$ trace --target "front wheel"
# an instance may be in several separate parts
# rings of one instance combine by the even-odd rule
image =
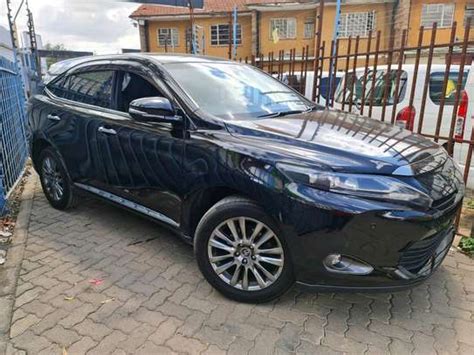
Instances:
[[[238,301],[257,303],[269,301],[283,294],[293,283],[292,265],[287,245],[277,224],[256,204],[252,201],[241,197],[230,197],[222,200],[212,207],[204,216],[197,227],[195,241],[195,251],[199,268],[209,283],[225,296]]]
[[[73,206],[75,200],[74,196],[74,192],[64,164],[60,156],[51,148],[46,148],[40,153],[38,168],[43,191],[50,204],[55,208],[61,210],[65,210]]]

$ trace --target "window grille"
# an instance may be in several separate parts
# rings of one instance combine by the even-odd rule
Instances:
[[[177,28],[159,28],[158,31],[158,43],[160,47],[170,46],[171,47],[177,47],[179,44],[179,32]]]
[[[294,18],[280,18],[276,19],[272,19],[271,22],[270,34],[270,38],[272,38],[272,34],[275,29],[279,30],[278,31],[278,35],[280,39],[292,39],[296,38],[296,19]]]
[[[341,14],[340,21],[338,27],[338,37],[360,36],[363,37],[368,36],[370,31],[375,29],[375,12],[361,12],[347,13]]]
[[[230,27],[229,29],[229,24],[220,24],[216,25],[211,25],[211,45],[217,46],[218,45],[228,45],[229,41],[231,34]],[[237,24],[237,32],[236,36],[238,45],[242,43],[242,37],[241,28],[240,24]]]
[[[422,8],[421,21],[421,25],[427,28],[432,28],[433,23],[437,23],[437,27],[451,27],[453,23],[454,19],[454,10],[455,6],[451,3],[441,3],[437,4],[423,4]]]

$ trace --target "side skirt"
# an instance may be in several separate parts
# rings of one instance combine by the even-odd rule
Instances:
[[[179,230],[180,224],[168,217],[158,212],[148,208],[144,206],[123,198],[111,193],[105,191],[92,186],[80,183],[74,183],[74,186],[82,190],[84,190],[100,197],[115,203],[128,209],[132,210],[148,217],[154,220],[164,223],[169,226]],[[186,240],[189,237],[185,237]]]

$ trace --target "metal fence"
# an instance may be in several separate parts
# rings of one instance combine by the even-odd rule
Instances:
[[[5,212],[6,198],[22,174],[28,154],[26,134],[25,96],[22,78],[18,66],[5,58],[0,57],[0,215]]]
[[[474,189],[474,167],[472,161],[474,146],[474,126],[471,119],[467,114],[468,105],[474,105],[474,97],[468,97],[465,87],[469,72],[474,69],[471,65],[474,42],[470,18],[463,25],[463,36],[457,37],[458,26],[455,21],[450,31],[449,41],[440,42],[436,23],[429,29],[421,27],[417,30],[417,46],[407,46],[407,30],[403,30],[398,33],[393,29],[386,48],[381,48],[381,32],[370,32],[364,39],[358,36],[334,40],[327,44],[322,40],[321,25],[316,32],[315,49],[307,47],[285,51],[273,52],[245,58],[239,60],[256,66],[288,84],[301,93],[314,101],[331,108],[363,115],[393,124],[399,125],[442,144],[461,166],[463,170],[464,179],[470,189]],[[322,23],[323,10],[319,10],[318,23]],[[403,139],[392,136],[393,140]]]

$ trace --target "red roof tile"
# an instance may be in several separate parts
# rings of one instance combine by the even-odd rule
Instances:
[[[292,3],[303,3],[314,2],[314,0],[204,0],[204,9],[196,9],[193,11],[197,14],[219,13],[232,11],[235,5],[239,11],[244,11],[248,9],[247,5],[271,4]],[[160,5],[155,5],[145,4],[138,7],[130,16],[133,18],[140,17],[163,16],[185,14],[189,14],[189,9],[184,7],[176,7]]]
[[[132,18],[137,17],[160,16],[184,14],[189,14],[189,9],[184,7],[175,7],[169,6],[144,4],[138,7],[131,15]],[[204,9],[195,9],[193,12],[197,14],[202,13],[213,13],[228,12],[233,10],[236,5],[239,11],[246,10],[245,6],[248,0],[204,0]],[[254,2],[258,2],[260,0],[251,0]]]

